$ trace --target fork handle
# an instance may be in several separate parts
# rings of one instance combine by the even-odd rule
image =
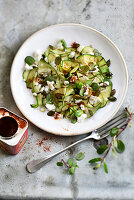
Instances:
[[[42,167],[51,160],[58,155],[62,153],[72,147],[84,141],[95,137],[92,136],[94,135],[92,134],[82,139],[77,141],[61,150],[45,158],[43,158],[35,160],[32,161],[27,164],[26,168],[29,173],[33,173],[40,169]]]

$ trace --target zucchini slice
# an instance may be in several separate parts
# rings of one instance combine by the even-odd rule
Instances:
[[[56,55],[52,53],[49,53],[48,56],[48,61],[50,65],[53,61],[55,64]]]
[[[104,100],[102,104],[101,103],[101,107],[104,107],[106,105],[108,101],[108,96],[109,98],[112,88],[112,86],[110,85],[108,86],[103,90],[101,92],[102,95]]]
[[[102,56],[98,56],[97,59],[98,60],[97,63],[102,74],[103,73],[109,72],[109,69],[107,65],[106,61]]]
[[[38,74],[44,73],[49,74],[51,74],[52,71],[54,73],[57,74],[57,70],[52,66],[43,60],[40,60],[38,64]]]
[[[28,75],[27,78],[26,82],[29,83],[27,85],[32,82],[34,78],[37,73],[35,72],[37,72],[37,68],[32,68],[34,69],[30,70]]]
[[[97,57],[93,56],[94,55],[85,54],[83,55],[82,55],[78,57],[77,58],[76,60],[82,65],[88,65],[90,70],[92,70],[94,67],[95,64],[96,66],[97,62]],[[92,67],[91,65],[90,67],[90,63],[93,63]]]
[[[91,54],[89,53],[93,52],[94,49],[91,47],[88,46],[83,48],[81,53],[84,54]]]
[[[23,75],[22,76],[24,81],[27,82],[28,74],[29,76],[29,70],[24,70]]]

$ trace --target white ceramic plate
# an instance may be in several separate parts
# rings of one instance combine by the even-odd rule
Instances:
[[[83,25],[77,24],[62,24],[50,26],[39,31],[34,34],[26,40],[17,53],[12,64],[10,80],[12,93],[15,101],[18,107],[25,117],[34,124],[43,130],[47,131],[54,134],[60,135],[64,135],[68,136],[81,134],[89,132],[100,127],[110,120],[116,113],[119,109],[122,104],[126,94],[128,83],[128,75],[126,65],[122,55],[119,50],[111,40],[101,33],[89,27]],[[25,83],[22,78],[22,74],[24,69],[24,58],[28,55],[32,55],[34,51],[38,49],[45,51],[49,44],[55,45],[57,41],[63,37],[69,46],[74,40],[84,46],[89,45],[93,45],[93,47],[98,49],[106,59],[111,59],[111,64],[110,69],[113,74],[112,83],[113,81],[113,87],[116,91],[117,102],[111,102],[103,108],[98,110],[94,116],[88,119],[81,123],[71,124],[70,120],[64,119],[60,120],[56,120],[51,117],[47,116],[47,112],[41,112],[37,109],[30,108],[30,104],[34,103],[34,99],[30,90],[26,88]]]

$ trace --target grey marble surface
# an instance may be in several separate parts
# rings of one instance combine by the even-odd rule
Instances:
[[[56,158],[35,174],[28,174],[25,169],[25,165],[31,160],[45,156],[55,152],[61,149],[72,142],[80,138],[80,136],[76,137],[61,137],[48,134],[29,123],[29,139],[19,154],[15,156],[8,155],[0,149],[0,199],[17,199],[21,198],[53,199],[91,199],[89,200],[98,199],[123,199],[125,200],[134,199],[134,136],[133,132],[134,128],[128,128],[121,137],[125,141],[126,147],[125,153],[121,155],[116,160],[110,153],[107,159],[109,170],[109,175],[105,174],[101,167],[95,174],[87,161],[97,155],[91,141],[85,142]],[[34,32],[49,25],[60,23],[81,23],[92,27],[107,35],[119,48],[123,54],[127,64],[129,75],[129,85],[127,94],[123,106],[131,105],[133,109],[134,103],[134,68],[133,63],[134,41],[134,0],[37,0],[0,0],[0,105],[5,107],[18,114],[21,115],[12,97],[9,80],[11,65],[14,57],[21,44]],[[73,176],[69,176],[65,169],[57,168],[56,162],[63,158],[74,157],[79,150],[85,152],[85,159],[79,163],[79,167]],[[40,147],[36,144],[45,136],[48,140],[44,142],[44,147],[50,147],[50,151],[43,152],[43,146]]]

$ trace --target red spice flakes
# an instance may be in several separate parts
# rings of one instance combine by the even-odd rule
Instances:
[[[71,45],[72,48],[77,48],[81,45],[79,44],[75,42],[74,41]]]
[[[75,81],[76,79],[77,81],[77,76],[72,76],[70,80],[70,82],[74,83]]]
[[[68,103],[68,108],[72,107],[73,105],[70,103]]]
[[[45,151],[50,151],[50,146],[46,146],[42,149]]]
[[[59,113],[55,112],[54,116],[54,120],[55,118],[56,120],[59,119],[64,118],[62,117],[64,116]]]
[[[45,142],[49,139],[45,137],[43,139],[38,141],[37,145],[40,147],[42,146],[44,151],[47,152],[45,151],[50,151],[50,145]],[[39,152],[39,151],[38,150],[38,152]]]

